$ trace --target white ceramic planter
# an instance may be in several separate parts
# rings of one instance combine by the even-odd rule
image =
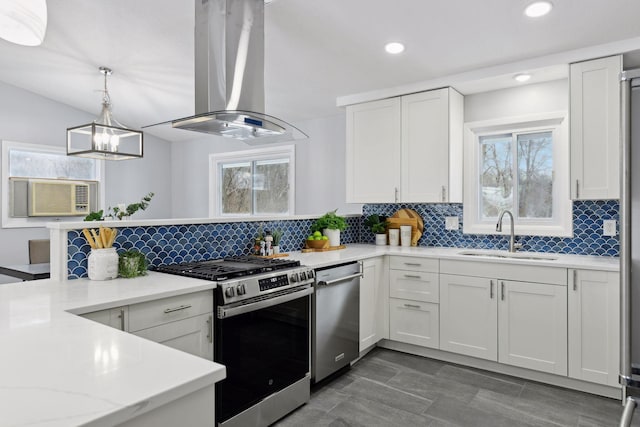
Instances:
[[[386,234],[377,234],[376,233],[375,238],[376,245],[386,245],[387,243],[387,238]]]
[[[330,246],[339,246],[340,244],[340,230],[334,229],[323,229],[323,234],[328,237]]]
[[[100,249],[92,249],[88,257],[88,275],[90,280],[95,280],[100,281],[114,279],[118,277],[118,262],[119,258],[115,248]]]

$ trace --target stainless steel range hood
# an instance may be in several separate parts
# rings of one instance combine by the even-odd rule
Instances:
[[[195,115],[163,123],[178,129],[207,133],[241,140],[250,144],[277,142],[308,138],[306,134],[289,123],[264,113],[264,0],[195,0]]]

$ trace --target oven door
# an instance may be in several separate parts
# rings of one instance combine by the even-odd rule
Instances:
[[[223,422],[258,403],[266,397],[281,390],[305,377],[310,372],[310,296],[313,292],[313,288],[309,287],[302,290],[234,308],[218,307],[218,318],[216,322],[215,345],[215,361],[226,366],[227,372],[226,379],[216,384],[216,416],[218,423]]]

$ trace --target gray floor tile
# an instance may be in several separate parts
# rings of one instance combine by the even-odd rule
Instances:
[[[521,392],[524,386],[524,381],[515,381],[514,377],[500,376],[495,376],[488,372],[470,369],[452,365],[444,365],[438,372],[436,376],[447,380],[477,387],[510,396],[518,396]]]
[[[467,403],[475,396],[480,388],[474,386],[451,381],[431,375],[424,374],[416,372],[410,373],[399,373],[387,382],[388,384],[400,390],[434,401],[442,397]]]
[[[425,414],[437,419],[445,421],[457,426],[492,427],[528,427],[534,425],[526,422],[528,420],[509,417],[497,411],[478,408],[467,405],[461,402],[443,397],[434,402],[427,410]]]
[[[405,372],[411,370],[434,375],[446,364],[443,362],[419,356],[412,355],[400,352],[386,350],[381,348],[374,350],[367,357],[372,357],[377,360],[384,361],[390,363],[395,367]]]
[[[335,407],[329,414],[337,418],[344,419],[349,425],[374,427],[375,426],[388,426],[405,427],[428,426],[430,421],[425,417],[411,413],[380,403],[357,397],[352,397]]]
[[[353,396],[384,404],[392,407],[398,409],[416,414],[421,414],[431,405],[432,401],[425,398],[404,392],[386,384],[363,378],[359,378],[343,389],[343,392]]]

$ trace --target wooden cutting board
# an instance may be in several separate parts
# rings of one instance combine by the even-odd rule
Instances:
[[[424,231],[424,224],[423,220],[415,210],[405,208],[399,210],[391,216],[388,221],[395,226],[390,226],[390,228],[399,228],[399,225],[412,225],[412,233],[411,246],[417,246],[417,243]],[[395,224],[399,224],[396,227]]]

